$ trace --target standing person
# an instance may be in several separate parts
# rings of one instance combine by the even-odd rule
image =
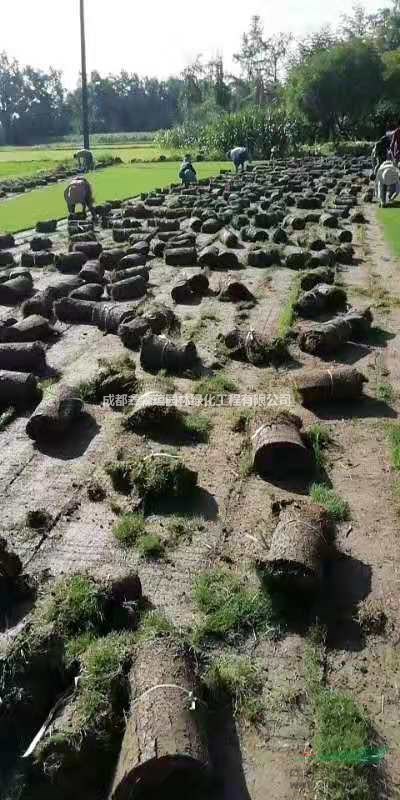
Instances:
[[[91,185],[87,179],[81,176],[78,176],[72,180],[65,190],[64,197],[70,214],[74,214],[76,205],[81,203],[84,213],[87,206],[95,223],[97,220],[97,216],[94,207],[94,199]]]
[[[85,173],[94,169],[94,159],[93,155],[91,151],[86,149],[78,150],[74,155],[74,157],[77,161],[79,169],[83,167]]]
[[[400,161],[400,127],[399,125],[393,133],[390,145],[390,152],[393,160],[397,166]]]
[[[389,135],[386,133],[374,144],[371,156],[372,162],[372,177],[375,178],[378,169],[383,162],[387,161],[390,153],[390,144],[391,144]]]
[[[182,184],[188,189],[189,183],[197,183],[197,174],[192,162],[190,154],[186,154],[183,162],[182,162],[179,174],[179,178],[182,180]]]
[[[246,162],[250,162],[251,160],[247,147],[235,147],[227,153],[228,160],[232,161],[238,174],[240,167],[242,168],[242,171],[244,171]]]
[[[396,195],[400,193],[400,178],[399,169],[395,166],[391,160],[385,160],[379,167],[376,174],[375,189],[375,193],[376,197],[379,202],[379,207],[383,209],[386,205],[387,198],[391,201],[393,201]]]

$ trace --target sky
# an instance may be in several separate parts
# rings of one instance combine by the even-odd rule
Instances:
[[[259,14],[263,21],[266,34],[290,30],[295,36],[307,33],[326,23],[336,25],[343,13],[351,14],[352,2],[347,0],[250,0],[240,5],[239,0],[205,0],[190,3],[178,0],[90,0],[86,0],[87,64],[89,74],[94,68],[102,74],[124,70],[160,77],[177,74],[199,54],[211,57],[221,52],[229,68],[232,64],[232,54],[238,50],[242,33],[247,29],[252,15]],[[80,64],[79,15],[79,0],[1,0],[0,48],[23,63],[42,69],[52,66],[63,71],[65,85],[72,89],[77,84]],[[370,12],[390,4],[390,0],[364,0],[363,5]]]

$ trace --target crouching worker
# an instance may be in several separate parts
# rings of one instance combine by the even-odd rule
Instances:
[[[79,168],[83,168],[85,172],[90,171],[94,169],[94,159],[93,155],[91,151],[86,149],[81,149],[83,150],[77,151],[74,155],[74,159],[76,159]]]
[[[388,198],[389,202],[393,201],[400,192],[400,176],[398,168],[393,163],[391,160],[385,160],[379,167],[376,174],[375,191],[376,199],[378,200],[380,208],[385,208]]]
[[[237,174],[241,166],[243,172],[246,162],[250,162],[251,160],[247,147],[236,147],[227,153],[227,158],[232,161],[235,167]]]
[[[186,154],[179,173],[179,177],[181,180],[183,185],[188,189],[189,183],[197,183],[197,174],[192,162],[190,155]]]
[[[97,220],[97,216],[94,207],[94,199],[91,185],[86,178],[78,176],[71,181],[64,193],[64,197],[70,214],[74,214],[76,205],[81,204],[83,210],[86,214],[86,207],[88,208],[95,223]]]

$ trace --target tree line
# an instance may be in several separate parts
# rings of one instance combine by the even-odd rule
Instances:
[[[221,55],[207,62],[200,56],[178,76],[162,80],[123,71],[118,75],[103,76],[97,71],[92,72],[89,83],[89,105],[91,130],[96,133],[166,130],[175,129],[175,133],[163,138],[166,144],[201,144],[200,131],[210,125],[220,132],[228,130],[231,119],[244,127],[243,119],[264,126],[274,118],[278,118],[283,137],[290,128],[291,135],[305,142],[342,138],[370,138],[400,121],[400,0],[391,0],[391,6],[369,15],[361,5],[355,5],[351,14],[342,17],[336,30],[326,26],[302,39],[295,39],[291,32],[268,35],[259,16],[252,17],[248,31],[243,34],[238,51],[234,56],[235,72],[227,72]],[[63,85],[61,72],[54,69],[45,72],[29,66],[23,66],[3,52],[0,56],[0,143],[14,145],[41,142],[81,131],[81,90],[67,91]],[[224,146],[227,138],[216,133],[214,137],[219,146]]]

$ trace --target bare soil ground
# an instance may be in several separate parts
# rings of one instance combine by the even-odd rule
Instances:
[[[113,535],[115,495],[104,472],[104,464],[124,446],[142,453],[161,448],[159,443],[123,431],[120,412],[90,405],[90,414],[68,443],[46,451],[35,446],[25,434],[26,417],[20,416],[0,434],[1,454],[0,471],[1,505],[0,533],[20,556],[26,570],[40,581],[108,564],[111,574],[115,565],[126,564],[138,569],[146,597],[155,608],[162,609],[178,628],[193,625],[198,616],[193,600],[193,579],[208,566],[226,564],[237,573],[250,575],[254,558],[267,549],[276,522],[273,513],[273,501],[299,495],[243,472],[241,465],[246,445],[244,434],[232,431],[234,411],[224,408],[204,409],[213,422],[209,443],[177,447],[188,466],[199,471],[199,490],[189,511],[202,521],[191,542],[178,544],[165,560],[143,560],[134,549],[120,548]],[[390,464],[387,425],[398,417],[400,406],[400,266],[388,251],[375,218],[374,206],[364,206],[368,224],[350,227],[354,234],[355,256],[353,265],[338,267],[337,279],[346,287],[349,302],[356,307],[372,306],[374,324],[383,330],[379,343],[347,344],[335,360],[357,366],[370,380],[360,402],[325,407],[318,415],[295,405],[305,428],[320,421],[331,431],[332,443],[327,452],[325,469],[332,486],[350,504],[351,520],[337,525],[337,556],[325,577],[322,607],[326,611],[327,633],[324,668],[327,685],[349,693],[365,706],[379,737],[389,748],[380,776],[379,799],[400,798],[399,682],[400,676],[399,580],[400,576],[399,511],[396,474]],[[263,721],[258,724],[246,723],[223,713],[210,724],[210,754],[219,780],[215,800],[291,800],[300,797],[310,800],[314,795],[309,753],[314,726],[305,679],[305,630],[295,624],[279,640],[253,634],[236,648],[260,666],[263,677]],[[76,385],[96,374],[98,357],[109,358],[126,352],[117,336],[103,334],[94,327],[56,323],[61,336],[46,352],[50,367],[61,372],[64,380]],[[284,267],[262,269],[249,268],[229,273],[253,291],[258,301],[241,322],[275,336],[296,273]],[[194,306],[178,305],[173,310],[181,318],[183,339],[192,333],[205,366],[214,363],[217,334],[234,326],[238,308],[211,296]],[[238,384],[240,394],[285,390],[289,367],[261,368],[228,359],[222,371]],[[179,270],[154,260],[150,280],[157,300],[168,302],[171,283]],[[384,631],[367,635],[358,621],[357,610],[366,600],[384,611],[388,620]],[[1,653],[27,620],[26,607],[12,609],[0,635]],[[26,512],[44,507],[54,521],[46,534],[26,527]],[[103,502],[91,503],[86,488],[95,475],[108,491]],[[320,360],[301,352],[293,341],[292,366],[321,364]],[[37,290],[55,280],[54,270],[32,270]],[[152,530],[161,532],[168,518],[163,512],[149,517]],[[178,392],[193,392],[192,380],[179,377],[173,379]],[[213,271],[210,282],[213,290],[223,286],[228,274]],[[66,230],[63,226],[53,239],[58,250],[65,246]],[[18,238],[18,252],[27,249],[30,232]],[[388,401],[379,399],[382,384],[393,387]],[[98,235],[105,248],[112,244],[108,230]],[[138,376],[148,381],[135,354]],[[199,237],[200,246],[216,237]],[[0,308],[3,319],[11,309]]]

